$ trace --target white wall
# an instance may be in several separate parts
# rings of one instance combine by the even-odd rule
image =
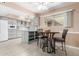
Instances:
[[[6,20],[0,20],[0,41],[3,41],[8,40],[8,21]]]
[[[9,7],[3,6],[5,5],[0,5],[0,15],[2,15],[13,14],[19,16],[27,15],[25,13],[18,11]]]
[[[38,28],[39,24],[38,20],[39,22],[39,18],[35,16],[32,20],[31,18],[31,22],[29,30],[32,31],[32,30],[36,31]]]

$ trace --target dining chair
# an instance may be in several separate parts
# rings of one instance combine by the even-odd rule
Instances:
[[[66,48],[66,37],[68,30],[69,29],[64,29],[62,35],[62,37],[53,37],[54,41],[54,53],[56,53],[55,50],[55,44],[56,42],[60,42],[62,45],[62,51],[63,49],[63,45],[64,47],[65,55],[67,55]]]
[[[43,35],[41,32],[43,32],[43,29],[38,29],[37,32],[37,45],[41,44],[40,42],[40,38],[41,40]]]
[[[49,47],[48,49],[48,44],[50,44],[49,40],[48,40],[50,36],[50,30],[45,30],[45,33],[43,35],[43,40],[42,45],[43,43],[42,50],[45,51],[46,46],[47,48],[47,52],[50,52],[48,51]]]

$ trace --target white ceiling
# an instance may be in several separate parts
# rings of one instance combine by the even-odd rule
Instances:
[[[37,13],[41,13],[46,11],[53,7],[54,7],[63,3],[64,2],[48,2],[46,6],[48,8],[45,10],[39,10],[38,8],[40,4],[40,2],[19,2],[15,3],[33,12]],[[47,2],[42,2],[45,3]]]
[[[73,2],[47,2],[49,3],[45,2],[42,3],[46,3],[48,4],[46,5],[47,9],[45,10],[39,10],[38,8],[40,4],[40,2],[17,2],[15,3],[31,11],[35,13],[43,13],[50,10],[51,8],[54,9],[58,7],[63,7],[61,6],[73,4]]]

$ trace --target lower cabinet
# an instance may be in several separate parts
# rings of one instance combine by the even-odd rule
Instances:
[[[22,30],[17,30],[17,38],[22,38]]]
[[[8,37],[9,39],[16,38],[21,38],[22,36],[22,30],[10,29],[8,31]]]
[[[8,29],[8,37],[9,39],[14,38],[16,38],[16,30],[14,29]]]
[[[36,39],[36,31],[29,31],[29,41]]]
[[[31,43],[29,42],[33,40],[36,39],[36,31],[23,31],[22,34],[22,41],[26,43]]]

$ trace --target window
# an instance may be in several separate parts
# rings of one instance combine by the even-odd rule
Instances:
[[[68,11],[68,12],[59,13],[54,15],[48,16],[46,18],[45,24],[46,22],[48,27],[49,25],[50,24],[53,26],[57,26],[70,27],[72,26],[72,14],[73,16],[72,11]],[[49,22],[50,22],[50,23],[49,23]]]

